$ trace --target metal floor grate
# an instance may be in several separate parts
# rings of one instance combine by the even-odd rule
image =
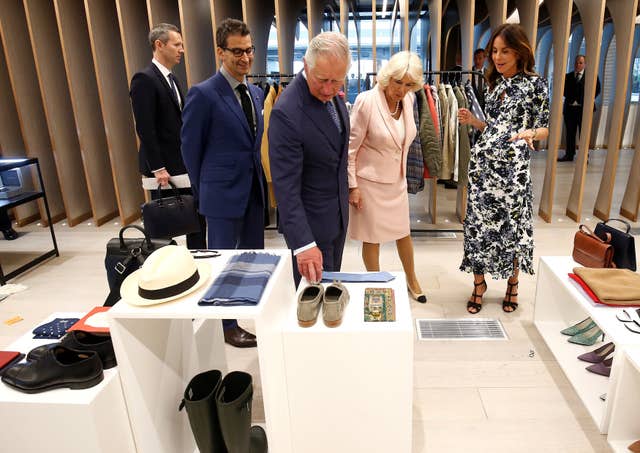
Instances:
[[[419,340],[507,340],[508,338],[504,329],[500,321],[496,319],[480,318],[462,318],[458,319],[416,319],[416,326]]]

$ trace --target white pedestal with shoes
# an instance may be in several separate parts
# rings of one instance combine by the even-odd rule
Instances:
[[[292,452],[317,453],[345,453],[349,452],[386,453],[410,453],[412,446],[413,337],[413,327],[404,273],[393,273],[396,278],[388,283],[343,283],[350,295],[341,326],[333,328],[324,326],[321,309],[316,324],[304,329],[297,324],[296,304],[289,306],[283,329],[283,340],[291,432]],[[396,322],[364,322],[364,290],[368,287],[393,287],[396,307]],[[303,279],[299,292],[307,285]]]
[[[104,371],[104,380],[95,386],[87,389],[75,390],[64,388],[33,394],[22,393],[0,382],[0,423],[3,435],[1,450],[6,452],[39,453],[46,451],[63,451],[67,453],[98,453],[105,452],[134,453],[135,448],[118,373],[118,366]],[[32,338],[33,334],[29,332],[6,349],[26,354],[34,347],[59,341],[53,339],[37,340]],[[81,318],[85,313],[56,312],[42,321],[40,325],[57,318]]]
[[[616,317],[621,308],[594,303],[583,290],[570,280],[567,274],[580,265],[567,256],[542,256],[540,260],[537,279],[535,302],[534,323],[539,332],[602,434],[614,428],[610,425],[612,402],[618,398],[617,387],[624,352],[628,347],[635,348],[640,347],[640,335],[630,332]],[[595,349],[604,343],[598,342],[592,346],[585,346],[569,343],[567,335],[562,335],[560,331],[588,317],[591,318],[605,334],[605,342],[613,342],[616,348],[609,378],[588,372],[584,369],[590,364],[577,359],[578,355]],[[606,393],[606,401],[601,401],[600,396]]]
[[[628,452],[628,446],[634,442],[640,440],[640,423],[638,423],[638,408],[640,408],[640,346],[627,348],[621,356],[621,365],[618,377],[618,386],[616,390],[615,397],[611,403],[611,420],[607,439],[613,451],[617,453]]]

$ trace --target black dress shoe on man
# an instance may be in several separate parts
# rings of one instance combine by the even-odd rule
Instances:
[[[574,157],[565,155],[566,156],[560,157],[556,160],[559,162],[572,162]]]
[[[37,347],[31,350],[27,355],[27,360],[32,361],[39,360],[47,351],[47,350],[59,345],[78,351],[95,351],[99,356],[104,369],[109,369],[117,365],[116,359],[110,335],[106,334],[95,334],[88,332],[78,330],[68,331],[59,343],[53,343]]]
[[[256,336],[246,331],[240,327],[237,326],[232,328],[224,329],[224,336],[225,342],[233,346],[240,348],[248,348],[257,346]]]
[[[4,383],[17,390],[27,393],[37,393],[53,389],[67,387],[73,389],[84,389],[95,386],[103,380],[104,375],[101,361],[97,353],[92,351],[75,351],[59,345],[48,349],[40,359],[36,361],[16,365],[6,370],[2,377]]]
[[[19,236],[17,232],[12,228],[10,227],[9,229],[5,230],[2,231],[5,240],[14,240],[18,238]]]

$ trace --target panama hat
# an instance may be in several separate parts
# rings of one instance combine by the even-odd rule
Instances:
[[[211,266],[205,262],[196,262],[189,250],[185,246],[167,245],[151,253],[140,268],[128,276],[122,284],[120,293],[123,301],[131,305],[143,306],[159,304],[180,298],[198,289],[208,280],[211,273]]]

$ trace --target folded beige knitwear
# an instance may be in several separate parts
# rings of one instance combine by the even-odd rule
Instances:
[[[634,272],[628,269],[574,267],[573,272],[581,278],[589,287],[602,303],[614,305],[640,305],[640,274]]]

